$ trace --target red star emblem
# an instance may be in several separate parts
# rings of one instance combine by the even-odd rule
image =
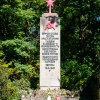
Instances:
[[[53,6],[53,4],[54,0],[46,0],[47,4],[47,6]]]

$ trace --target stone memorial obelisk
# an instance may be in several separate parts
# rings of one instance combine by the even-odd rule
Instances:
[[[47,13],[42,14],[42,17],[40,19],[40,89],[44,90],[51,89],[59,89],[60,87],[60,20],[57,13],[52,13],[51,11],[52,5],[53,7],[54,0],[46,0],[47,4],[47,7],[49,7],[49,12]]]

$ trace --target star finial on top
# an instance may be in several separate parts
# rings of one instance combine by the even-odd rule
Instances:
[[[53,6],[53,2],[56,0],[46,0],[47,4],[47,6]]]
[[[53,2],[56,0],[46,0],[47,4],[48,7],[49,5],[49,13],[51,13],[51,7],[53,6]]]

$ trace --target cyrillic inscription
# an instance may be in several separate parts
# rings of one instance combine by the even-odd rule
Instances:
[[[43,31],[41,40],[44,41],[41,45],[42,51],[42,59],[45,63],[45,69],[55,69],[55,67],[50,67],[52,66],[55,66],[55,63],[58,59],[58,47],[59,49],[58,41],[59,37],[58,39],[58,33],[55,32],[53,33],[54,32],[50,33],[44,32]],[[47,66],[51,66],[49,67]]]

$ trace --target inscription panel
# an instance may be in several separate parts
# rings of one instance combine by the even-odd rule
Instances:
[[[54,88],[60,88],[60,27],[57,22],[59,20],[53,19],[55,23],[54,22],[55,29],[51,28],[53,29],[48,29],[44,30],[47,22],[48,20],[47,18],[43,17],[41,17],[40,22],[40,85],[41,89]]]

